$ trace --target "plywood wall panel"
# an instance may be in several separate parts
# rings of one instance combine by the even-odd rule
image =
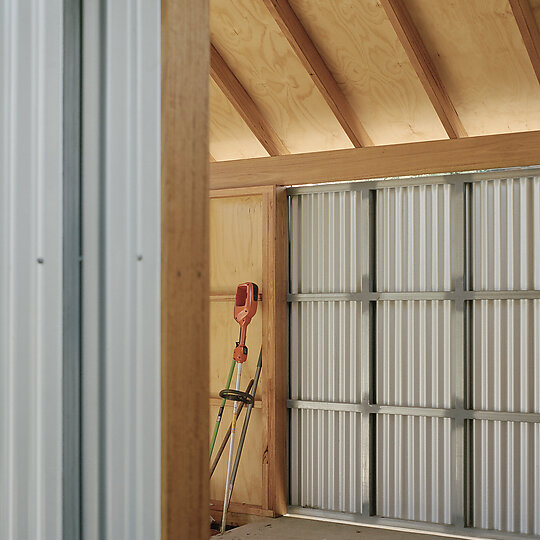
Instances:
[[[445,1],[421,0],[407,0],[407,6],[462,122],[469,135],[477,135],[535,130],[540,129],[540,88],[509,4],[506,0],[449,0]]]
[[[263,204],[264,194],[247,194],[210,199],[210,238],[211,293],[210,310],[210,394],[211,402],[210,423],[213,430],[218,408],[216,404],[220,392],[225,386],[232,359],[232,352],[239,334],[239,326],[234,319],[234,294],[238,284],[248,281],[256,282],[264,292],[263,275],[263,247],[265,211]],[[267,359],[263,358],[264,364],[256,396],[257,406],[253,409],[233,494],[232,501],[246,505],[244,511],[251,512],[263,507],[267,501],[267,484],[263,474],[263,462],[267,444],[267,410],[260,405],[265,396]],[[249,327],[247,333],[248,359],[242,366],[241,388],[244,391],[250,379],[254,378],[259,351],[261,347],[265,313],[261,301]],[[223,501],[224,497],[228,452],[228,445],[210,482],[210,499],[216,501]],[[214,458],[230,423],[232,415],[232,402],[227,402],[213,457]],[[237,432],[236,449],[244,418],[245,410],[241,416]],[[236,367],[231,385],[234,389],[236,377]]]
[[[380,4],[375,0],[291,0],[291,4],[337,81],[342,90],[376,145],[448,138],[393,28]]]
[[[261,0],[211,0],[211,38],[213,43],[291,153],[353,147],[348,138],[275,22]]]
[[[268,156],[267,152],[219,88],[214,81],[210,78],[210,122],[209,126],[210,138],[210,152],[216,161],[262,157]]]
[[[243,282],[251,281],[261,285],[262,277],[262,196],[250,196],[212,199],[210,203],[210,290],[212,295],[219,294],[235,294],[237,285]]]

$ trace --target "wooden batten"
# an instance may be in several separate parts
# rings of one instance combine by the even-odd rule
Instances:
[[[209,505],[208,458],[209,303],[208,218],[208,84],[209,56],[208,3],[179,0],[163,0],[161,10],[161,59],[162,63],[161,140],[162,221],[161,362],[162,370],[161,473],[162,536],[163,540],[208,538],[208,511]]]
[[[527,132],[412,143],[301,154],[268,158],[262,158],[215,163],[210,165],[210,184],[213,189],[263,185],[295,185],[414,175],[459,172],[498,168],[535,166],[540,164],[540,131]]]

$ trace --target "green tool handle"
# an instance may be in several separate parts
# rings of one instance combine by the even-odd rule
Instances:
[[[226,402],[227,401],[223,398],[219,409],[211,441],[210,448],[210,452],[209,459],[211,459],[212,454],[217,436],[223,413]],[[233,358],[231,365],[226,385],[226,389],[229,389],[233,374],[235,365],[235,362]]]

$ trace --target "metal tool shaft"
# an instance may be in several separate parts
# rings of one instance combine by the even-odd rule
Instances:
[[[238,402],[234,401],[233,414],[231,425],[231,430],[229,452],[226,481],[225,493],[224,500],[224,504],[225,504],[229,490],[230,481],[232,464],[234,452],[234,442],[236,430],[236,423],[238,412]],[[242,363],[237,363],[237,371],[236,390],[240,390],[240,381],[241,377]]]
[[[230,436],[232,427],[232,422],[228,429],[218,450],[210,469],[210,478],[213,474],[224,451]],[[249,393],[254,383],[254,379],[251,379],[245,390],[246,393]],[[238,410],[238,417],[239,417],[244,406],[244,402],[240,402]]]
[[[242,431],[236,456],[230,479],[229,478],[229,470],[227,476],[227,483],[224,502],[221,529],[221,533],[224,533],[226,528],[226,517],[231,498],[235,480],[245,439],[250,418],[254,403],[254,399],[248,406],[242,429]],[[262,368],[262,349],[261,347],[254,380],[252,396],[255,397]],[[229,461],[231,456],[229,455]]]
[[[223,398],[219,409],[211,441],[209,456],[211,458],[220,425],[226,402],[225,398]],[[235,362],[233,359],[230,369],[226,385],[226,389],[230,388],[230,384],[234,370]]]

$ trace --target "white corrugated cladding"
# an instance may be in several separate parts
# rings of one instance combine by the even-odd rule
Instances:
[[[85,540],[150,540],[160,538],[160,129],[160,0],[117,0],[113,2],[86,2],[84,14],[83,143],[83,178],[84,254],[83,315],[84,327],[83,362],[83,534]]]
[[[0,188],[0,521],[0,539],[17,540],[34,538],[57,539],[62,537],[62,280],[62,123],[63,1],[4,0],[0,6]]]
[[[481,536],[540,535],[540,177],[536,171],[518,173],[502,172],[297,188],[290,189],[290,276],[289,280],[290,324],[290,400],[290,512],[368,523],[411,527]]]

